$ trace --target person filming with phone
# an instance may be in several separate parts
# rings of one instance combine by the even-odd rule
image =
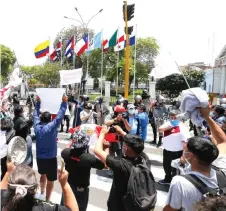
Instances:
[[[110,127],[109,132],[110,133],[116,134],[116,139],[115,141],[110,143],[109,149],[109,153],[112,155],[116,155],[114,154],[116,153],[118,157],[122,157],[122,139],[121,135],[118,134],[116,130],[113,126],[114,126],[118,125],[123,131],[128,133],[131,129],[131,128],[127,120],[127,113],[125,107],[118,105],[117,104],[114,108],[114,113],[107,116],[105,120],[105,125],[109,127]]]

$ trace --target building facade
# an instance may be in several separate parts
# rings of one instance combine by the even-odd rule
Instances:
[[[220,95],[225,95],[226,93],[226,44],[218,56],[215,61],[215,64],[213,68],[206,70],[205,79],[205,90],[209,93],[214,93]]]

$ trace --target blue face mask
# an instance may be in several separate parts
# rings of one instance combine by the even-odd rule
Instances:
[[[174,127],[178,126],[180,124],[180,120],[170,120],[171,125]]]

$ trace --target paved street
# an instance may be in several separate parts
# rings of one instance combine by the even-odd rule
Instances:
[[[102,211],[107,210],[107,201],[109,194],[112,182],[112,178],[108,176],[108,170],[98,170],[92,169],[91,174],[90,183],[90,187],[89,202],[88,211]],[[145,145],[145,151],[150,159],[152,163],[151,170],[153,174],[156,181],[157,193],[158,193],[157,198],[157,202],[156,206],[155,211],[161,211],[165,203],[169,186],[162,186],[157,183],[159,180],[164,178],[164,172],[162,164],[163,160],[162,155],[162,147],[158,148],[147,143],[154,139],[153,138],[152,129],[150,125],[148,127],[148,134],[147,139]],[[58,151],[57,155],[58,157],[58,165],[60,168],[61,162],[61,152],[66,146],[68,142],[68,138],[70,134],[63,133],[59,133],[58,136],[59,139],[58,144]],[[58,182],[56,182],[54,187],[54,191],[50,200],[55,203],[60,203],[61,197],[61,188]],[[36,153],[35,142],[33,145],[34,169],[37,173]],[[188,121],[184,124],[188,127]],[[91,153],[92,153],[92,148],[90,149]]]
[[[107,210],[107,201],[112,182],[112,178],[108,176],[107,170],[103,170],[101,171],[92,169],[90,181],[90,194],[88,211],[102,211]],[[152,140],[152,130],[150,126],[148,128],[148,136],[147,141],[145,144],[145,151],[151,160],[152,164],[151,170],[154,176],[156,181],[164,178],[164,172],[162,164],[162,148],[157,149],[156,147],[149,144],[148,141]],[[157,184],[158,194],[156,207],[155,211],[161,210],[165,203],[167,195],[168,187],[166,186],[161,186]],[[66,146],[68,142],[67,138],[67,134],[60,133],[58,137],[60,138],[58,145],[58,164],[60,167],[60,158],[61,152]],[[60,186],[58,182],[56,182],[52,196],[52,201],[56,203],[60,203],[61,197],[61,190]],[[35,153],[35,143],[33,143],[33,154],[35,159],[36,156]],[[37,170],[36,160],[34,159],[34,170],[38,171]]]

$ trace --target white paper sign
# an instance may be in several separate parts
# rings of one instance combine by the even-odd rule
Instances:
[[[41,101],[41,111],[47,111],[51,113],[52,114],[57,114],[60,108],[60,106],[62,102],[62,97],[65,92],[66,91],[62,88],[37,88],[36,91],[38,96],[40,97]],[[69,110],[68,107],[65,114],[68,115],[69,115]]]
[[[68,70],[61,70],[60,73],[60,84],[63,85],[67,85],[75,83],[79,83],[81,82],[82,72],[82,68],[78,68],[80,69]]]

